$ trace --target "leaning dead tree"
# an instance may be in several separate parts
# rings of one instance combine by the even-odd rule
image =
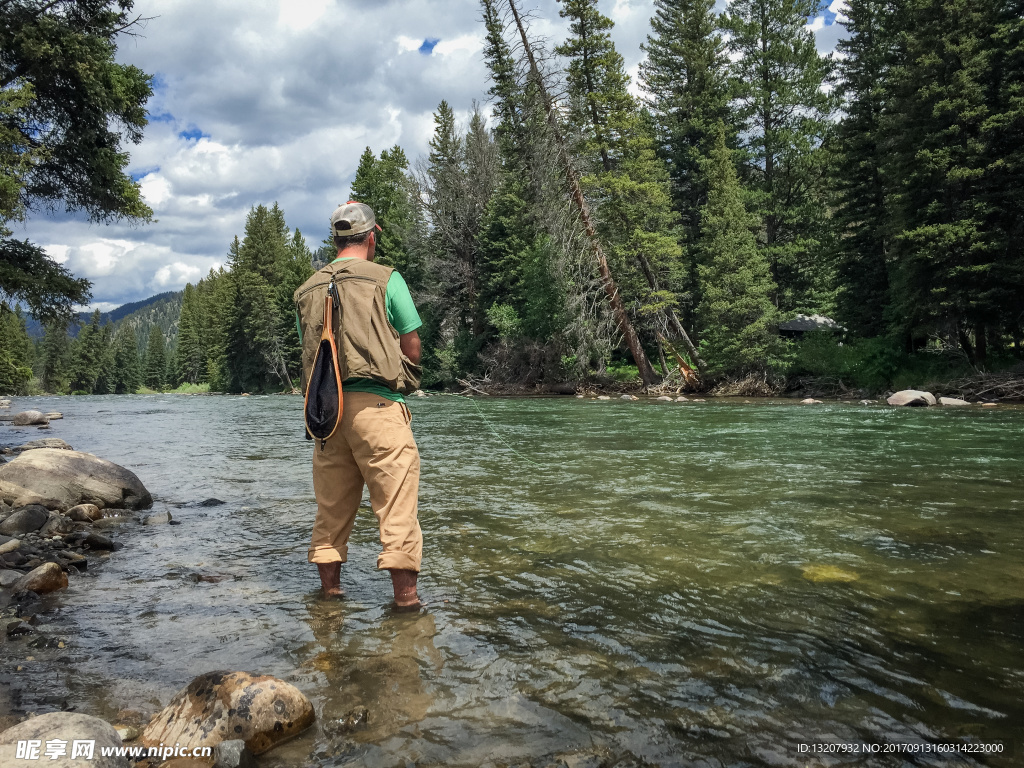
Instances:
[[[589,204],[584,196],[579,174],[571,161],[554,103],[540,70],[537,59],[515,0],[506,0],[513,17],[529,67],[529,74],[539,91],[558,157],[572,203],[578,212],[587,243],[596,261],[601,282],[618,329],[629,347],[645,387],[655,383],[656,377],[624,304],[608,265],[608,260],[601,245]],[[667,307],[666,315],[675,337],[681,341],[700,371],[705,371],[705,363],[674,312]],[[648,264],[641,259],[641,266],[652,290],[658,290]]]
[[[602,285],[611,308],[619,331],[627,343],[644,385],[649,386],[657,382],[657,377],[640,341],[639,337],[628,314],[608,264],[607,258],[597,235],[596,228],[589,206],[583,194],[578,175],[566,146],[555,106],[542,76],[521,16],[514,0],[506,0],[516,24],[529,65],[530,74],[540,95],[570,196],[578,212],[589,247],[596,262]]]

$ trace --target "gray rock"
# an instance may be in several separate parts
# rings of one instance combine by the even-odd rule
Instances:
[[[252,754],[246,747],[245,741],[238,739],[234,739],[217,744],[213,750],[214,764],[213,768],[255,768],[256,763]]]
[[[2,555],[19,550],[22,544],[21,540],[15,539],[9,539],[0,545],[0,555]]]
[[[638,397],[632,395],[626,394],[622,394],[619,399],[624,400],[635,401],[639,399]]]
[[[672,397],[663,395],[658,397],[657,400],[662,401],[672,401],[673,399]]]
[[[48,520],[40,530],[39,534],[45,537],[49,537],[71,533],[76,530],[75,522],[68,517],[58,512],[50,512]]]
[[[29,450],[44,448],[49,448],[65,450],[73,450],[72,446],[62,439],[56,438],[41,438],[43,439],[34,440],[19,446],[8,448],[3,451],[6,454],[17,454]]]
[[[58,420],[63,419],[63,414],[59,412],[50,412],[45,414],[45,415],[48,420]]]
[[[152,504],[152,497],[136,475],[127,469],[93,455],[75,451],[44,448],[25,452],[9,463],[0,467],[0,499],[14,500],[15,506],[26,503],[26,499],[54,501],[57,508],[66,509],[89,502],[101,508],[125,508],[135,510],[149,508]]]
[[[689,400],[690,399],[684,396],[680,396],[675,399],[676,402],[688,402]]]
[[[888,405],[896,406],[921,407],[933,406],[937,404],[935,397],[930,393],[917,390],[903,390],[893,394],[887,398]]]
[[[23,534],[38,531],[48,522],[50,511],[41,505],[29,505],[16,510],[0,524],[0,534],[9,535]],[[5,465],[5,468],[12,465]]]
[[[807,398],[803,400],[802,399],[801,404],[823,404],[823,401],[812,398]]]
[[[604,395],[600,395],[595,399],[600,400],[611,400],[610,396]]]
[[[7,569],[0,569],[0,588],[6,588],[11,586],[19,580],[24,575],[18,571]]]
[[[110,539],[92,531],[81,531],[67,537],[66,542],[72,546],[80,546],[87,547],[91,550],[114,550],[118,546]]]
[[[13,426],[44,425],[48,424],[48,420],[44,414],[38,411],[32,410],[20,412],[13,417]]]
[[[69,519],[76,522],[93,522],[102,518],[104,513],[95,505],[91,504],[82,504],[69,509],[66,514]]]
[[[112,726],[99,718],[72,712],[52,712],[31,718],[0,733],[0,765],[6,766],[25,765],[45,765],[51,768],[129,768],[129,759],[123,756],[102,756],[102,749],[109,747],[116,748],[122,746],[122,741]],[[41,740],[44,749],[48,741],[57,740],[67,742],[66,755],[53,759],[44,756],[41,748],[40,759],[34,761],[18,760],[16,756],[17,742],[30,740]],[[94,741],[93,759],[71,758],[75,740],[82,741]]]
[[[170,702],[146,727],[140,740],[144,746],[155,746],[161,743],[192,747],[213,746],[232,739],[242,739],[253,754],[258,755],[301,732],[313,723],[315,716],[311,703],[297,688],[281,680],[267,676],[257,676],[242,672],[213,672],[198,676]]]
[[[939,405],[956,407],[963,406],[968,406],[971,404],[964,400],[958,398],[940,397],[938,400]]]

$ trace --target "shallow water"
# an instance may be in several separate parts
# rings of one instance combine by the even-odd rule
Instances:
[[[309,695],[320,717],[317,727],[260,759],[264,766],[536,763],[567,752],[596,752],[623,765],[1010,765],[1024,760],[1023,742],[1012,759],[938,755],[810,757],[798,750],[802,742],[926,743],[950,739],[1013,742],[1024,730],[1024,409],[958,410],[731,402],[685,403],[435,397],[410,403],[423,462],[420,513],[426,543],[421,592],[429,605],[417,616],[391,612],[389,580],[374,569],[378,547],[373,513],[362,509],[342,578],[349,599],[331,604],[317,600],[315,572],[304,559],[313,511],[309,443],[302,439],[301,401],[291,397],[119,397],[21,399],[13,405],[64,412],[48,433],[0,427],[2,444],[51,435],[133,469],[180,526],[119,524],[125,548],[74,579],[67,593],[46,599],[42,631],[64,638],[66,648],[38,653],[8,640],[0,670],[13,711],[44,711],[66,705],[110,718],[122,707],[156,711],[196,675],[218,669],[240,669],[284,677]],[[369,709],[368,728],[339,735],[330,724],[360,706]],[[813,581],[831,565],[853,581]],[[214,508],[194,505],[211,496],[227,502]]]

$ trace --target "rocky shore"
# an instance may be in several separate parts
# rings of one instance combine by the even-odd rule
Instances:
[[[64,647],[61,638],[47,636],[38,617],[54,606],[42,596],[74,588],[77,574],[92,567],[124,546],[116,534],[119,524],[154,505],[152,495],[132,471],[88,453],[80,452],[59,438],[46,438],[0,449],[0,639],[18,654],[34,654],[43,649]],[[120,710],[114,723],[85,714],[61,711],[25,717],[25,713],[0,717],[0,766],[36,759],[56,768],[86,765],[105,768],[253,768],[255,757],[306,729],[316,719],[311,703],[303,694],[284,680],[237,671],[218,671],[199,676],[175,696],[162,711],[147,716],[135,711]],[[62,414],[27,411],[10,416],[1,412],[10,402],[0,400],[0,420],[16,425],[48,428],[50,419]],[[167,512],[137,518],[142,524],[174,523]],[[199,506],[223,503],[210,498]]]

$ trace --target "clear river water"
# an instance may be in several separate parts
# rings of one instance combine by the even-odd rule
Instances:
[[[370,508],[361,510],[343,577],[346,601],[324,602],[305,552],[315,507],[299,397],[165,396],[18,398],[13,407],[63,411],[49,432],[0,426],[0,445],[51,435],[132,469],[179,525],[141,525],[131,516],[111,528],[125,547],[72,579],[69,590],[46,598],[40,629],[63,639],[65,648],[35,651],[12,641],[1,646],[0,676],[14,712],[68,707],[112,719],[122,707],[155,712],[196,675],[215,670],[242,670],[281,677],[308,694],[318,713],[317,726],[260,758],[260,766],[546,765],[558,755],[582,766],[1024,765],[1024,408],[910,409],[836,404],[809,406],[767,401],[687,403],[437,397],[412,400],[413,424],[424,463],[419,515],[426,539],[421,613],[395,614],[387,574],[376,572],[377,530]],[[930,752],[814,755],[800,746],[823,742],[933,746],[948,739],[1005,744],[998,757]],[[366,726],[348,731],[337,722],[365,706]],[[196,505],[211,496],[226,503],[212,508]]]

